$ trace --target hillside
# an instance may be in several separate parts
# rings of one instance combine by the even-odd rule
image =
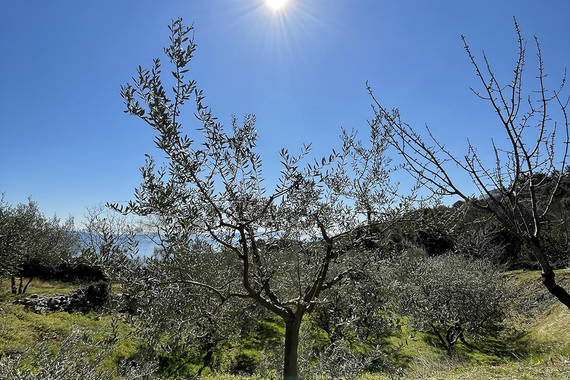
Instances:
[[[518,298],[512,302],[512,311],[498,335],[485,337],[476,342],[458,345],[456,354],[451,358],[439,347],[434,335],[412,331],[406,328],[390,337],[387,343],[395,353],[390,359],[394,366],[403,368],[398,371],[402,379],[477,379],[504,378],[529,379],[570,379],[570,311],[552,299],[540,286],[540,272],[513,271],[504,275],[519,287]],[[59,312],[38,314],[23,306],[14,304],[16,297],[8,293],[9,284],[3,281],[0,299],[0,379],[11,379],[9,372],[15,370],[16,364],[25,367],[40,357],[44,366],[62,367],[70,371],[89,368],[88,362],[113,374],[108,379],[130,378],[124,364],[139,358],[145,347],[126,322],[128,318],[115,312],[100,312],[78,313]],[[64,283],[51,283],[34,280],[29,287],[30,294],[47,295],[70,293],[76,290],[78,286]],[[366,380],[390,378],[380,374],[367,374],[359,377]],[[562,282],[570,281],[570,274],[559,270],[557,274]],[[213,379],[239,379],[234,376],[219,374],[211,375]],[[237,341],[235,348],[228,347],[228,358],[235,351],[241,352]],[[327,373],[321,373],[314,379],[328,379]],[[282,334],[282,330],[274,328],[272,334]],[[248,346],[248,339],[240,342]],[[177,361],[170,357],[170,365]],[[20,355],[24,355],[21,361],[16,360]]]

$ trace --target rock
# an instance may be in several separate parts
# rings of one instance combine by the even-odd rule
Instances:
[[[105,283],[97,283],[85,288],[79,289],[66,295],[54,295],[50,297],[47,296],[39,297],[36,293],[27,298],[15,301],[14,304],[20,304],[33,309],[35,313],[58,312],[70,312],[77,311],[85,313],[95,310],[101,309],[111,298],[109,285]]]

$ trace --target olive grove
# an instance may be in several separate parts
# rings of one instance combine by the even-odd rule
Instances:
[[[114,204],[110,207],[125,214],[152,217],[161,246],[159,265],[166,269],[153,271],[149,265],[146,270],[145,292],[166,289],[188,295],[188,299],[207,298],[209,302],[196,302],[191,310],[199,310],[201,324],[209,324],[223,314],[226,306],[235,302],[257,305],[281,319],[285,326],[283,376],[287,379],[298,379],[299,333],[303,317],[321,307],[324,295],[348,283],[356,274],[365,275],[378,250],[362,248],[375,244],[369,240],[371,231],[378,237],[410,203],[397,195],[395,185],[389,181],[393,168],[384,153],[388,146],[387,133],[373,124],[368,143],[361,143],[354,133],[342,132],[342,149],[322,159],[310,160],[310,146],[304,146],[299,154],[293,156],[286,148],[281,151],[281,172],[275,189],[266,187],[262,170],[262,159],[256,151],[257,133],[254,115],[247,115],[241,124],[233,116],[229,132],[217,119],[205,102],[205,97],[194,81],[184,79],[196,47],[191,35],[193,27],[186,27],[179,18],[169,28],[172,34],[165,52],[172,66],[172,96],[168,95],[163,80],[160,60],[156,58],[150,71],[140,67],[132,82],[122,87],[121,93],[129,114],[134,115],[156,130],[156,146],[167,158],[162,168],[149,154],[142,169],[142,185],[135,191],[134,200],[125,205]],[[183,134],[182,125],[191,121],[183,116],[182,107],[195,98],[195,116],[199,122],[198,133]],[[196,244],[212,249],[216,254],[196,254]]]

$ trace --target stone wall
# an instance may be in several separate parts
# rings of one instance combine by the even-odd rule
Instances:
[[[110,288],[108,284],[104,282],[99,282],[88,287],[79,289],[68,294],[62,294],[50,296],[40,296],[34,294],[27,298],[15,301],[14,304],[20,304],[30,308],[36,313],[59,312],[81,312],[86,313],[99,310],[110,300]]]

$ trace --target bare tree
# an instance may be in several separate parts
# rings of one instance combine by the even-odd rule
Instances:
[[[535,37],[538,62],[537,91],[532,91],[527,97],[523,93],[523,76],[526,54],[526,44],[515,19],[515,27],[518,38],[518,57],[511,82],[504,86],[495,75],[487,58],[483,52],[483,65],[477,62],[463,36],[464,46],[484,89],[480,92],[471,89],[480,98],[490,103],[497,115],[500,127],[506,136],[507,146],[502,147],[491,141],[495,157],[495,165],[487,166],[470,142],[467,154],[461,158],[451,152],[427,128],[428,142],[424,142],[419,133],[402,121],[397,110],[389,111],[378,102],[369,88],[377,115],[372,125],[377,126],[381,125],[393,131],[390,141],[407,163],[407,170],[434,194],[458,196],[467,203],[490,213],[508,230],[528,245],[542,269],[542,280],[549,292],[570,309],[570,294],[555,282],[555,274],[540,239],[546,225],[558,222],[549,215],[556,194],[564,175],[568,157],[569,127],[567,108],[570,98],[562,97],[566,74],[555,92],[547,89],[540,45]],[[460,179],[455,176],[453,165],[468,173],[480,193],[477,198],[467,193]],[[561,118],[557,123],[550,118],[553,111]],[[557,133],[562,132],[562,139]]]
[[[162,254],[172,261],[171,279],[155,284],[161,286],[176,283],[198,288],[222,304],[237,299],[254,302],[281,318],[286,325],[283,375],[287,379],[298,379],[299,330],[304,315],[319,307],[323,292],[334,288],[347,279],[347,274],[366,266],[374,257],[359,248],[371,228],[381,230],[393,217],[393,206],[397,199],[394,185],[390,184],[391,165],[384,152],[388,146],[385,131],[373,127],[367,148],[357,140],[354,133],[343,133],[343,151],[301,167],[310,152],[310,145],[304,147],[298,156],[291,155],[285,148],[280,152],[282,168],[277,186],[269,192],[264,184],[261,158],[256,152],[257,134],[254,115],[246,116],[241,126],[234,116],[232,123],[232,132],[228,133],[204,103],[204,96],[193,81],[185,81],[184,76],[195,49],[191,36],[192,27],[185,27],[180,18],[169,26],[172,33],[170,46],[164,50],[173,66],[173,98],[169,99],[163,86],[160,61],[155,58],[152,70],[139,69],[133,85],[123,86],[121,93],[130,114],[136,115],[157,131],[156,146],[166,154],[166,166],[158,170],[152,156],[147,156],[146,164],[141,170],[143,178],[141,187],[135,191],[135,199],[125,206],[109,205],[116,211],[144,216],[152,215],[160,221],[158,235],[163,236]],[[192,97],[196,99],[196,117],[200,123],[201,142],[197,142],[182,133],[181,107]],[[210,265],[196,256],[191,266],[184,264],[192,254],[186,242],[196,237],[205,240],[220,253]]]

